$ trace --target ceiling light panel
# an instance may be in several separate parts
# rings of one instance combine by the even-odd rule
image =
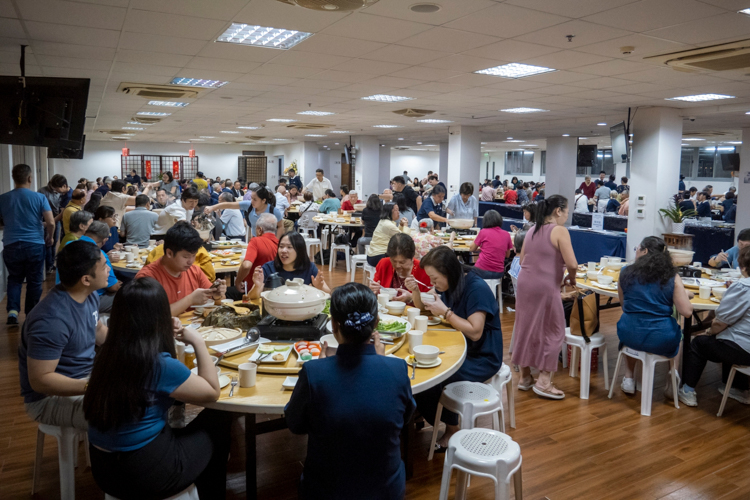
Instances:
[[[201,139],[213,139],[216,137],[214,136],[200,136]]]
[[[705,139],[703,138],[683,138],[682,141],[705,141]]]
[[[502,142],[511,143],[522,143],[526,141],[520,140],[507,140]]]
[[[344,131],[334,130],[336,131],[331,131],[328,133],[335,134],[345,134],[352,133],[349,131]]]
[[[545,67],[529,65],[517,63],[512,63],[476,71],[474,73],[515,79],[550,72],[557,71],[557,70]]]
[[[189,103],[185,102],[162,101],[150,101],[149,100],[148,105],[158,106],[177,107],[185,107],[189,105]]]
[[[296,114],[302,115],[321,116],[327,116],[336,114],[332,112],[318,111],[307,110],[309,111],[300,112]]]
[[[360,98],[363,100],[382,102],[397,102],[409,100],[413,100],[414,98],[399,96],[377,94],[366,97]]]
[[[219,88],[229,83],[225,81],[190,78],[175,77],[169,84],[176,85],[197,87],[208,88]]]
[[[326,135],[316,134],[306,134],[305,137],[326,137]]]
[[[379,128],[399,128],[399,126],[395,125],[375,125],[372,127]]]
[[[690,102],[697,102],[715,100],[728,99],[735,98],[735,96],[724,95],[718,94],[698,94],[700,95],[680,96],[681,97],[668,98],[665,100],[676,100]]]
[[[145,130],[144,128],[140,127],[122,127],[122,129],[127,130],[136,130],[140,131]]]
[[[133,125],[149,126],[154,124],[147,123],[143,123],[136,121],[129,121],[126,123]]]
[[[424,123],[438,124],[441,123],[452,123],[452,121],[450,120],[436,119],[419,119],[421,120],[417,120],[417,122]]]
[[[140,111],[136,113],[137,115],[146,116],[167,116],[171,115],[171,113],[165,112],[158,112],[144,111]]]
[[[220,131],[220,133],[229,134],[238,134],[241,132],[237,131]]]
[[[257,126],[239,126],[236,128],[240,129],[255,130],[260,129],[263,127]]]
[[[290,30],[237,23],[233,23],[216,41],[222,42],[253,46],[286,50],[298,44],[313,35],[312,33]]]
[[[502,112],[513,113],[527,113],[544,112],[548,112],[549,110],[534,108],[520,107],[518,108],[513,108],[499,110]]]
[[[750,8],[745,8],[747,9],[740,10],[739,13],[747,15],[750,15]]]
[[[277,122],[286,123],[295,122],[298,120],[288,119],[269,119],[265,121],[272,122]]]

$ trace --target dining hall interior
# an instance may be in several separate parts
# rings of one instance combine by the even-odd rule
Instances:
[[[658,499],[750,499],[750,481],[742,469],[750,454],[750,0],[0,0],[0,304],[8,316],[0,328],[0,498],[79,499],[157,498]]]

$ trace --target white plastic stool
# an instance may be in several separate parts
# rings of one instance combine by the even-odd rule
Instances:
[[[367,263],[365,263],[364,270],[365,278],[364,276],[363,283],[366,285],[368,285],[370,281],[374,280],[376,269],[375,267],[370,265]]]
[[[336,252],[340,250],[344,252],[346,265],[346,271],[350,273],[350,251],[351,247],[347,244],[333,244],[330,249],[329,260],[329,273],[336,267]]]
[[[198,490],[193,483],[190,486],[180,493],[177,494],[164,500],[199,500]],[[105,494],[105,500],[118,500],[117,498],[109,494]]]
[[[646,416],[651,416],[651,411],[654,378],[654,370],[656,363],[663,362],[669,362],[672,381],[673,396],[675,408],[679,408],[677,392],[679,387],[677,380],[675,365],[675,359],[679,354],[673,358],[647,353],[624,346],[619,352],[612,383],[609,392],[609,398],[613,397],[612,396],[620,365],[623,356],[627,356],[632,358],[641,360],[642,364],[642,377],[641,384],[642,388],[641,405],[641,415]]]
[[[750,376],[750,366],[733,365],[728,376],[727,383],[726,383],[722,400],[719,410],[716,417],[721,417],[723,413],[728,396],[731,389],[732,385],[736,372],[739,372],[746,375]]]
[[[38,491],[38,483],[41,473],[41,467],[43,455],[45,435],[53,436],[57,439],[61,496],[62,500],[73,500],[75,496],[75,469],[77,462],[79,441],[83,440],[84,442],[87,465],[90,466],[87,432],[70,427],[59,427],[41,423],[38,425],[36,451],[32,485],[32,496]]]
[[[591,370],[591,357],[593,348],[599,348],[599,357],[603,362],[605,386],[605,390],[609,390],[608,373],[607,348],[604,336],[600,333],[596,333],[588,337],[591,341],[587,344],[582,336],[571,335],[569,328],[566,328],[565,339],[566,344],[571,346],[571,357],[569,365],[570,369],[569,373],[571,377],[576,377],[578,364],[577,359],[578,352],[576,348],[581,349],[580,399],[589,399],[590,380]],[[563,359],[567,358],[567,352],[563,351]]]
[[[510,481],[513,476],[516,500],[523,500],[521,467],[522,461],[520,446],[505,434],[493,430],[483,429],[459,430],[450,438],[445,458],[439,500],[447,500],[449,491],[451,474],[454,468],[458,470],[456,485],[456,499],[464,499],[466,495],[467,483],[469,474],[491,478],[495,484],[495,500],[510,500]]]
[[[503,388],[505,388],[507,394],[510,425],[511,428],[516,428],[515,420],[514,399],[514,393],[512,385],[512,374],[509,366],[503,363],[500,370],[492,378],[484,383],[491,385],[500,395],[502,401],[502,396]],[[505,433],[505,423],[504,406],[501,412],[501,431]]]
[[[358,254],[350,256],[351,267],[351,271],[350,282],[354,282],[357,268],[360,267],[363,269],[363,282],[364,284],[367,278],[364,268],[367,264],[366,260],[367,256],[364,254]]]
[[[499,310],[500,314],[504,313],[503,309],[502,286],[502,279],[484,279],[485,283],[489,286],[498,302]]]
[[[305,237],[305,241],[307,252],[312,262],[314,262],[314,255],[311,251],[313,247],[317,247],[322,256],[322,244],[320,238],[313,238]]]
[[[462,381],[452,383],[444,387],[438,404],[434,423],[428,460],[432,460],[442,413],[444,407],[460,416],[460,429],[472,429],[477,417],[488,414],[492,414],[493,422],[493,429],[499,430],[500,425],[498,415],[498,411],[503,411],[502,398],[499,392],[491,385],[475,382]]]

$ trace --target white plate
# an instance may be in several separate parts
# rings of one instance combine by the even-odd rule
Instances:
[[[711,301],[716,303],[720,303],[720,300],[715,297],[711,297],[710,300]]]
[[[618,289],[616,283],[616,282],[612,284],[608,285],[605,285],[597,282],[591,281],[589,285],[606,290],[613,291],[617,291]]]
[[[401,317],[393,316],[389,314],[379,314],[379,320],[383,322],[387,322],[398,321],[406,324],[406,331],[401,335],[404,335],[413,328],[412,327],[411,323],[407,320]],[[332,333],[332,322],[330,318],[326,325],[327,330]],[[385,335],[391,336],[391,332],[380,332]]]
[[[230,384],[231,380],[227,375],[221,375],[219,376],[220,388],[223,388]],[[197,368],[193,368],[191,371],[193,374],[198,375]]]
[[[272,354],[270,354],[261,361],[261,363],[267,363],[276,364],[285,363],[293,350],[293,345],[289,344],[284,346],[287,349],[283,351],[276,351]],[[247,360],[251,362],[257,361],[259,357],[263,355],[256,349],[252,356]],[[283,360],[274,360],[273,357],[277,354],[283,354]]]
[[[433,368],[441,365],[443,360],[439,357],[431,363],[427,363],[417,362],[416,367],[419,368]],[[404,359],[407,363],[407,364],[411,366],[412,362],[409,360],[413,357],[411,355]]]
[[[441,320],[439,317],[433,316],[429,316],[428,319],[427,323],[429,326],[433,326],[441,324]]]
[[[725,285],[721,282],[709,279],[701,278],[682,278],[683,284],[688,287],[697,288],[701,286],[716,287],[720,287]]]
[[[283,381],[282,386],[286,389],[293,390],[298,380],[298,377],[285,377],[287,378]]]

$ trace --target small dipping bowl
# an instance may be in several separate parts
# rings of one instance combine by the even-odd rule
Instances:
[[[399,316],[402,315],[405,309],[406,305],[404,302],[396,301],[390,301],[386,303],[386,307],[390,314]]]
[[[611,285],[613,281],[613,277],[607,275],[599,274],[599,275],[597,279],[598,283],[602,285]]]
[[[722,299],[727,290],[726,288],[722,287],[716,287],[712,288],[712,294],[720,300]]]
[[[427,345],[420,345],[413,348],[413,353],[415,358],[417,362],[422,363],[428,364],[434,362],[437,358],[440,350],[437,346]]]

